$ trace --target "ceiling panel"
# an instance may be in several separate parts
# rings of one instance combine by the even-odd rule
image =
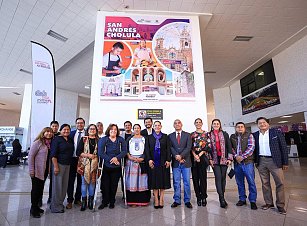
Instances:
[[[22,87],[25,83],[31,82],[31,75],[18,71],[22,68],[31,71],[31,54],[30,41],[33,40],[41,43],[49,48],[53,54],[56,63],[58,86],[85,95],[89,95],[90,91],[83,88],[90,83],[92,66],[93,46],[95,36],[96,10],[117,11],[123,11],[124,5],[128,5],[130,10],[149,10],[206,13],[213,13],[211,20],[205,30],[200,23],[205,70],[216,71],[216,74],[209,74],[205,76],[209,108],[212,112],[212,88],[219,88],[237,76],[242,76],[242,71],[248,71],[257,61],[261,62],[261,59],[307,25],[307,0],[170,0],[115,0],[111,1],[101,0],[3,0],[0,10],[0,76],[3,86],[17,85]],[[0,90],[0,102],[7,102],[6,109],[20,109],[22,96],[11,98],[11,90]],[[53,30],[68,38],[67,42],[62,42],[47,35],[48,30]],[[240,43],[232,41],[236,35],[255,36],[250,42]],[[290,43],[291,39],[278,48],[279,52]]]

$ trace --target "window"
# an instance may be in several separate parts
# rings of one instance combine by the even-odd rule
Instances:
[[[272,60],[271,60],[266,63],[240,80],[241,91],[242,97],[243,97],[251,93],[268,85],[276,81]]]

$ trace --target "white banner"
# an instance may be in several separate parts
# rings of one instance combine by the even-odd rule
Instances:
[[[49,126],[51,121],[54,120],[55,94],[55,72],[54,68],[53,57],[51,53],[47,48],[42,45],[38,43],[32,42],[32,66],[33,70],[32,85],[32,96],[31,119],[31,143],[43,128]]]

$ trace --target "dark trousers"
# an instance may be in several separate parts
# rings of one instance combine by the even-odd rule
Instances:
[[[32,183],[31,198],[31,210],[35,211],[39,209],[38,203],[42,200],[44,187],[44,180],[41,180],[35,177],[34,177],[32,178],[31,179]]]
[[[49,195],[48,200],[51,200],[52,196],[52,176],[53,174],[51,169],[50,168],[49,182],[50,182],[49,185]]]
[[[215,181],[216,187],[217,192],[220,198],[223,198],[224,196],[226,184],[226,178],[227,166],[225,165],[214,165],[213,169],[215,177]]]
[[[77,175],[77,185],[75,195],[75,199],[76,201],[80,201],[81,199],[81,186],[82,182],[81,175],[76,173],[78,172],[77,171],[78,157],[73,157],[72,160],[70,167],[68,184],[67,193],[68,199],[67,197],[67,202],[72,203],[74,200],[73,194],[74,192],[74,186],[76,177]]]
[[[120,167],[116,168],[109,168],[105,166],[104,167],[102,175],[103,195],[103,203],[106,204],[114,204],[115,202],[115,198],[119,180],[121,176],[121,169]]]
[[[193,181],[194,189],[197,199],[197,201],[199,201],[207,198],[207,165],[202,165],[206,163],[202,162],[194,162],[194,166],[191,168],[192,173],[192,177]]]

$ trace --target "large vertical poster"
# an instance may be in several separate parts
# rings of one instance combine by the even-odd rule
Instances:
[[[126,120],[143,125],[139,109],[146,109],[163,111],[162,122],[164,132],[171,132],[173,128],[173,121],[177,118],[182,120],[185,130],[190,131],[194,130],[194,120],[198,117],[202,118],[206,129],[207,123],[207,118],[204,75],[203,69],[202,52],[198,16],[149,15],[103,12],[98,12],[93,65],[90,116],[90,122],[102,121],[104,124],[117,123],[121,128]]]
[[[106,16],[105,20],[104,33],[103,62],[101,70],[101,89],[100,96],[102,100],[112,98],[127,100],[135,99],[146,100],[170,100],[186,99],[195,97],[195,89],[193,69],[192,48],[191,34],[192,30],[189,19],[170,19],[166,17],[148,17],[145,19],[138,16]]]

